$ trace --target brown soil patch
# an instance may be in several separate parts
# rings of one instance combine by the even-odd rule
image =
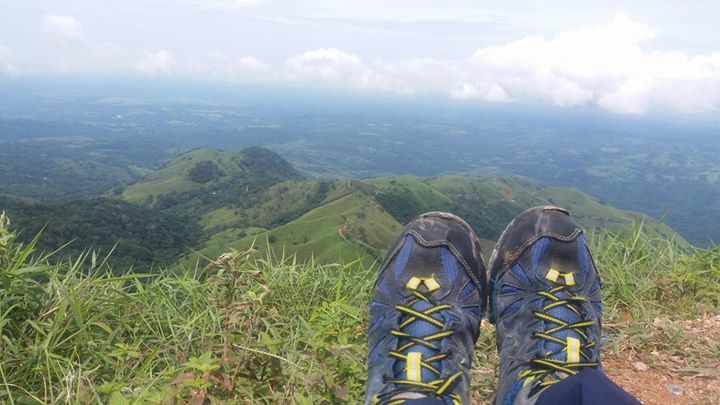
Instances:
[[[720,366],[717,353],[720,349],[720,315],[708,314],[698,319],[692,320],[674,320],[667,317],[657,318],[647,327],[646,334],[658,345],[653,345],[641,351],[629,340],[619,342],[619,353],[610,353],[610,350],[604,350],[602,360],[604,371],[612,380],[643,403],[648,405],[661,404],[720,404]],[[491,403],[497,383],[497,364],[486,359],[473,369],[473,377],[478,383],[474,397],[474,404],[483,405]],[[658,336],[674,336],[682,333],[685,349],[681,350],[667,342],[663,342]],[[483,320],[483,333],[494,334],[494,328],[487,321]],[[623,329],[633,321],[629,320],[620,324],[610,325],[614,329]]]
[[[716,378],[710,378],[683,376],[663,369],[661,365],[653,364],[647,371],[639,371],[634,366],[634,362],[620,356],[609,355],[604,357],[603,364],[606,374],[615,382],[638,399],[644,404],[720,404],[720,381]],[[671,389],[675,389],[675,393],[671,393]]]
[[[635,352],[629,349],[621,351],[619,355],[607,354],[603,356],[603,367],[608,376],[624,389],[646,404],[720,404],[720,366],[716,360],[710,359],[699,367],[690,365],[687,359],[676,355],[670,355],[654,350],[648,354]],[[713,347],[720,337],[720,316],[715,315],[689,321],[675,321],[659,318],[653,322],[653,327],[659,329],[670,327],[680,327],[686,336],[688,344],[699,345],[709,348]]]

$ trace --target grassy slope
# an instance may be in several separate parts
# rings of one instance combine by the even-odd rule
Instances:
[[[522,209],[532,206],[550,204],[566,208],[573,214],[578,222],[588,231],[599,230],[606,230],[617,231],[628,228],[634,222],[644,221],[649,225],[646,229],[656,236],[674,237],[676,233],[672,229],[656,220],[639,213],[624,211],[603,203],[597,199],[581,192],[577,189],[565,187],[543,187],[512,177],[471,178],[460,176],[446,176],[433,179],[429,181],[435,188],[448,195],[463,196],[480,196],[477,203],[481,204],[485,201],[497,201],[505,205]],[[688,248],[685,241],[681,238],[677,238],[677,242]]]
[[[647,223],[646,231],[652,236],[670,239],[682,247],[689,249],[690,245],[671,228],[660,221],[641,213],[621,210],[601,202],[595,198],[587,195],[574,188],[560,187],[547,187],[545,194],[549,202],[556,205],[570,208],[573,214],[580,224],[592,233],[599,231],[607,230],[616,232],[627,228],[629,223]]]
[[[528,207],[553,203],[567,208],[576,215],[580,224],[590,230],[603,229],[618,230],[644,218],[639,214],[625,212],[604,204],[574,189],[554,187],[546,188],[512,177],[480,177],[446,176],[427,178],[404,176],[357,181],[339,181],[327,182],[288,180],[271,183],[256,189],[243,204],[239,202],[245,189],[233,189],[224,201],[231,205],[213,204],[212,198],[205,203],[197,199],[182,199],[183,194],[198,191],[207,198],[209,190],[199,190],[205,186],[189,181],[188,171],[200,161],[213,160],[227,176],[212,182],[219,195],[224,181],[253,174],[244,173],[238,162],[246,158],[245,151],[223,152],[211,149],[198,149],[180,156],[141,182],[127,188],[122,197],[138,203],[162,195],[173,194],[196,215],[208,235],[208,240],[200,250],[204,256],[212,257],[229,248],[244,249],[254,244],[264,250],[271,245],[277,250],[296,255],[302,260],[314,257],[324,262],[362,258],[368,264],[380,259],[402,225],[423,212],[434,210],[452,211],[466,219],[477,232],[486,255],[490,254],[494,240],[513,217]],[[287,162],[274,155],[276,163],[251,181],[261,181],[266,176],[273,176],[273,170],[288,170]],[[657,235],[672,237],[672,230],[652,219],[647,218],[648,228]],[[171,208],[185,212],[184,205]],[[679,245],[688,246],[681,238],[677,238]],[[185,259],[183,263],[188,265],[192,259]]]
[[[278,251],[297,255],[302,260],[312,257],[324,262],[362,258],[368,264],[380,259],[404,221],[422,212],[434,210],[449,210],[465,217],[478,232],[485,255],[490,256],[495,239],[510,220],[527,207],[554,203],[567,208],[575,214],[580,224],[590,231],[606,229],[616,231],[629,228],[633,223],[643,221],[648,224],[647,230],[653,235],[674,238],[682,247],[688,247],[687,243],[675,235],[671,229],[655,220],[638,214],[619,210],[571,188],[545,188],[514,178],[476,178],[457,176],[446,176],[429,179],[407,176],[350,182],[342,181],[332,183],[327,197],[319,206],[291,221],[272,228],[245,227],[237,224],[257,223],[261,224],[304,207],[317,186],[317,182],[285,182],[268,189],[263,196],[261,204],[244,210],[220,209],[210,212],[201,221],[212,235],[201,252],[204,256],[213,257],[229,248],[244,249],[254,245],[264,251],[270,244]],[[412,200],[415,212],[406,218],[398,218],[388,214],[389,209],[379,204],[376,195],[387,192],[398,193],[401,205]],[[219,233],[212,229],[223,229]]]
[[[251,223],[260,224],[272,223],[281,217],[292,217],[295,212],[312,205],[312,200],[317,193],[320,182],[284,181],[272,186],[263,192],[259,203],[253,206],[241,209],[225,206],[209,212],[203,215],[200,220],[206,230],[212,233],[215,229],[238,228],[244,228],[243,224]],[[347,188],[342,188],[342,182],[332,186],[329,198],[333,198],[340,194],[350,192]],[[301,213],[294,215],[299,217]]]
[[[359,259],[371,262],[382,258],[377,254],[394,238],[401,228],[400,224],[377,206],[369,195],[358,191],[351,191],[346,194],[334,199],[290,222],[267,231],[248,235],[239,240],[226,243],[216,235],[209,242],[207,247],[201,251],[206,256],[213,257],[229,248],[244,250],[254,245],[257,249],[264,250],[271,246],[277,251],[285,251],[296,254],[303,259],[314,257],[321,262],[330,262],[340,260],[349,261]]]
[[[0,403],[165,403],[208,400],[235,403],[358,403],[363,396],[366,318],[363,308],[367,304],[376,269],[358,265],[280,262],[271,255],[251,258],[235,251],[211,268],[180,273],[165,272],[151,276],[136,275],[110,276],[102,264],[86,257],[85,262],[98,271],[80,272],[81,261],[50,265],[44,257],[29,258],[31,249],[17,245],[5,222],[0,219],[0,279],[5,287],[0,297]],[[653,239],[638,227],[620,234],[597,237],[593,251],[604,280],[605,326],[610,335],[604,355],[635,356],[666,375],[703,375],[711,385],[719,382],[717,341],[703,339],[701,344],[687,345],[688,340],[699,342],[698,337],[690,334],[682,321],[720,310],[720,249],[684,252],[665,239]],[[474,403],[487,404],[498,373],[492,327],[482,329],[475,356],[472,384]],[[682,354],[682,363],[673,363],[672,370],[654,360]],[[310,221],[323,219],[322,210],[314,210],[306,219]],[[720,400],[717,394],[709,393],[703,399],[710,403]],[[348,195],[335,203],[348,204],[356,195]]]
[[[230,160],[238,153],[228,152],[205,148],[190,151],[179,156],[160,169],[150,174],[142,181],[129,186],[123,190],[122,197],[129,202],[142,203],[149,197],[160,194],[167,194],[171,192],[182,192],[201,187],[201,185],[193,182],[188,178],[188,173],[195,164],[202,161],[214,161],[228,175],[239,170],[238,166]]]

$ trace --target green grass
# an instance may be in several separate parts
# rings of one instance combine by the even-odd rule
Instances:
[[[133,203],[156,203],[161,196],[189,197],[196,198],[205,193],[217,195],[219,199],[228,188],[243,186],[239,189],[232,189],[232,196],[225,203],[237,202],[256,192],[256,186],[269,186],[281,180],[301,178],[293,168],[283,159],[269,150],[257,147],[251,147],[236,151],[223,151],[207,148],[195,149],[180,155],[148,175],[140,181],[125,188],[122,193],[122,198]],[[211,174],[203,170],[208,178],[200,175],[193,178],[192,171],[203,164],[213,164],[217,171]],[[191,201],[183,201],[186,205]]]
[[[174,159],[164,167],[148,175],[143,181],[127,187],[123,192],[123,198],[128,201],[138,203],[144,202],[147,197],[152,195],[167,194],[173,192],[182,192],[192,190],[201,186],[191,181],[188,176],[188,172],[196,163],[207,160],[216,162],[227,174],[229,170],[238,171],[237,166],[230,164],[231,153],[207,148],[203,148],[188,152]]]
[[[342,396],[357,402],[363,379],[363,307],[356,303],[367,301],[373,270],[355,264],[323,266],[270,255],[249,260],[245,253],[234,252],[207,269],[194,269],[174,274],[108,276],[104,265],[88,254],[75,262],[51,265],[44,255],[30,260],[33,245],[17,246],[12,235],[1,226],[0,254],[3,289],[0,298],[0,334],[2,338],[0,370],[0,403],[126,403],[130,402],[167,403],[176,398],[204,398],[240,402],[284,402],[313,403]]]
[[[421,208],[425,211],[431,210],[435,207],[446,205],[452,203],[452,198],[438,191],[428,179],[415,176],[406,175],[406,176],[389,177],[369,180],[367,182],[378,187],[381,191],[385,191],[390,188],[397,186],[406,188],[411,193],[407,196],[421,203],[420,204]]]
[[[658,236],[674,239],[679,246],[690,247],[687,243],[661,222],[637,213],[623,211],[605,204],[572,188],[544,188],[513,177],[483,177],[445,176],[430,178],[401,176],[358,181],[336,181],[329,184],[326,199],[314,205],[309,203],[320,183],[307,181],[285,181],[268,188],[263,194],[258,204],[244,209],[223,207],[208,213],[201,220],[210,236],[199,252],[211,257],[231,248],[242,250],[259,245],[263,251],[269,245],[277,250],[296,255],[302,259],[314,258],[325,263],[362,258],[367,265],[382,258],[386,246],[392,242],[401,224],[426,211],[439,210],[455,212],[470,222],[483,241],[483,251],[489,255],[493,246],[492,238],[497,237],[510,219],[528,207],[553,203],[566,207],[571,210],[580,224],[593,233],[597,230],[607,229],[617,231],[631,227],[633,222],[643,221],[647,224],[646,231]],[[263,232],[252,231],[258,227],[266,228]],[[381,195],[390,195],[389,200]],[[287,218],[281,222],[276,218]]]
[[[250,207],[236,208],[225,206],[209,212],[202,216],[200,221],[210,233],[230,228],[243,228],[245,224],[269,224],[278,222],[278,218],[289,218],[294,219],[305,213],[304,211],[317,205],[329,203],[356,190],[346,186],[344,182],[336,182],[329,185],[328,196],[323,200],[313,204],[312,199],[317,195],[317,191],[321,183],[313,181],[284,181],[270,187],[262,193],[258,203]]]
[[[288,223],[264,232],[243,232],[248,235],[231,242],[224,231],[220,236],[215,235],[201,252],[204,256],[215,257],[229,248],[245,250],[255,246],[263,255],[268,249],[291,252],[301,260],[315,259],[324,263],[360,260],[367,266],[381,259],[382,250],[390,243],[401,228],[400,224],[382,210],[374,206],[369,195],[359,192],[351,192],[311,210],[299,218]]]
[[[637,223],[645,223],[644,231],[651,236],[671,240],[682,248],[690,248],[690,244],[677,235],[675,231],[662,222],[641,213],[620,210],[610,205],[604,204],[595,198],[581,192],[577,189],[564,187],[549,187],[545,189],[544,195],[549,196],[548,201],[555,205],[568,208],[579,223],[591,232],[598,230],[607,230],[618,232],[628,229],[630,224]]]
[[[181,271],[112,276],[103,260],[88,253],[71,262],[52,263],[52,256],[33,253],[33,242],[24,247],[17,243],[3,215],[0,224],[0,401],[11,404],[42,403],[170,403],[205,399],[233,403],[360,403],[363,392],[367,304],[376,269],[357,262],[324,265],[275,255],[270,249],[259,255],[233,250],[206,268],[186,268]],[[660,350],[664,353],[684,353],[689,371],[720,378],[716,366],[720,360],[718,346],[689,345],[675,321],[718,312],[720,301],[720,248],[705,250],[683,250],[670,240],[646,234],[640,225],[621,232],[596,234],[592,247],[604,281],[605,323],[611,337],[604,350],[616,352],[629,347],[638,353]],[[473,391],[476,403],[487,403],[496,378],[497,362],[492,328],[483,328],[476,350]],[[659,316],[674,320],[662,329],[652,328],[653,320]],[[323,219],[317,211],[306,220]]]

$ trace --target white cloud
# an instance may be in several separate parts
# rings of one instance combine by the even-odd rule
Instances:
[[[50,34],[70,39],[81,39],[84,37],[84,33],[81,24],[74,18],[70,16],[64,16],[47,14],[42,17],[42,24],[43,30]]]
[[[314,50],[305,52],[290,58],[286,62],[289,77],[295,79],[329,83],[344,83],[356,88],[363,82],[363,73],[366,69],[358,56],[333,48],[321,48]]]
[[[655,36],[654,32],[646,25],[634,22],[622,14],[618,14],[610,22],[575,31],[560,33],[550,40],[534,36],[500,46],[489,47],[477,51],[471,58],[472,71],[489,73],[514,99],[546,101],[559,106],[595,104],[603,108],[620,113],[641,114],[654,107],[664,107],[687,112],[714,110],[719,107],[720,93],[710,96],[705,91],[720,84],[720,53],[690,57],[681,52],[646,51],[641,45]],[[702,102],[689,102],[689,100],[702,100]]]
[[[172,54],[169,51],[161,50],[155,53],[151,52],[146,52],[143,57],[138,60],[134,63],[134,69],[138,72],[145,74],[168,74],[172,73],[176,65],[176,62]]]
[[[496,83],[490,84],[482,83],[468,84],[470,83],[465,83],[451,90],[450,91],[450,95],[455,98],[462,99],[478,99],[486,101],[499,102],[508,102],[512,100],[504,89]]]
[[[684,53],[675,51],[646,51],[642,45],[656,35],[648,26],[633,21],[619,13],[608,22],[574,31],[562,32],[549,39],[539,36],[531,36],[502,45],[481,48],[468,58],[451,60],[423,58],[416,59],[363,61],[360,57],[337,49],[319,49],[302,53],[287,60],[288,77],[297,80],[307,80],[335,86],[392,91],[402,93],[443,92],[458,99],[477,99],[496,102],[525,101],[543,102],[562,107],[593,105],[618,113],[641,114],[653,108],[662,108],[685,112],[711,111],[720,108],[720,52],[690,57]]]
[[[720,110],[720,51],[692,55],[677,51],[650,50],[648,44],[657,34],[648,26],[619,13],[606,22],[547,36],[531,35],[517,40],[480,48],[463,58],[449,59],[426,57],[407,58],[369,57],[336,48],[317,48],[298,53],[279,62],[269,63],[252,56],[227,53],[194,51],[181,47],[173,48],[175,53],[164,50],[148,52],[124,46],[94,42],[84,34],[80,22],[69,16],[45,15],[42,21],[43,31],[65,39],[60,47],[54,47],[44,54],[46,66],[52,69],[83,71],[102,70],[117,72],[130,70],[143,74],[169,74],[243,81],[305,82],[325,86],[415,94],[442,94],[459,99],[495,102],[541,102],[563,107],[594,105],[607,110],[627,114],[642,114],[651,110],[670,110],[690,113]],[[260,3],[264,0],[185,0],[199,7],[242,7]],[[19,71],[8,48],[0,48],[0,73],[10,73]]]
[[[265,2],[267,0],[189,0],[188,3],[193,7],[202,10],[222,10],[244,8],[257,5]]]
[[[14,54],[13,50],[8,47],[0,45],[0,74],[16,74],[20,73],[19,67],[18,69],[13,62]]]
[[[198,74],[219,79],[243,81],[256,81],[261,80],[266,81],[278,79],[278,73],[275,68],[265,63],[254,57],[246,56],[235,57],[221,53],[214,53],[199,61],[189,62],[185,68],[190,74]]]

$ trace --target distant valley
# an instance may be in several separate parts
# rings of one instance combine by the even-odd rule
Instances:
[[[287,160],[303,179],[335,185],[351,179],[355,184],[376,183],[372,178],[408,175],[431,177],[452,175],[517,177],[545,187],[574,187],[606,204],[660,218],[694,245],[705,246],[720,238],[720,228],[708,225],[720,217],[720,176],[718,126],[714,120],[692,124],[667,118],[654,121],[612,116],[592,111],[493,106],[398,97],[394,100],[340,93],[281,89],[199,86],[150,82],[126,86],[104,84],[100,87],[76,83],[74,89],[54,89],[51,97],[34,96],[51,84],[5,83],[6,97],[0,105],[0,194],[34,203],[57,205],[80,199],[123,194],[133,204],[153,193],[153,207],[179,206],[175,199],[188,198],[177,190],[165,195],[164,184],[155,192],[147,192],[133,183],[145,184],[161,166],[193,149],[208,147],[231,151],[256,144],[274,151]],[[265,229],[283,222],[253,224]],[[218,199],[205,201],[212,206],[220,204]]]

